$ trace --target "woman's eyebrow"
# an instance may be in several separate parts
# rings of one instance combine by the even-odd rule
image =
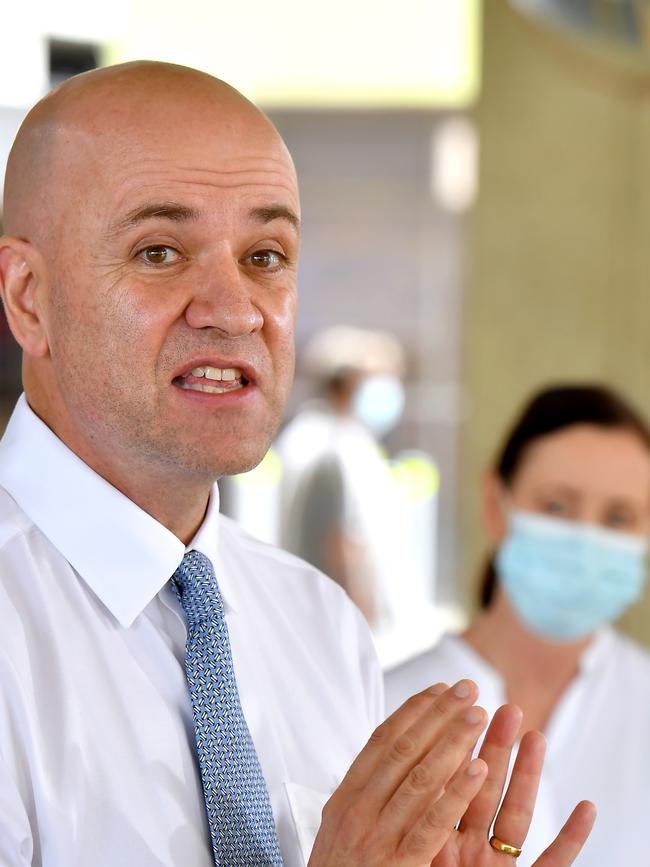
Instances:
[[[580,498],[583,492],[578,488],[572,486],[561,482],[544,485],[540,487],[539,492],[542,496],[555,496],[559,495],[574,499]]]

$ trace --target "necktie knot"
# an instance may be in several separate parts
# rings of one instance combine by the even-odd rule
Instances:
[[[181,563],[172,576],[172,584],[177,594],[186,615],[188,626],[193,626],[204,620],[223,617],[223,601],[216,579],[213,566],[209,558],[198,551],[192,550],[185,554]]]

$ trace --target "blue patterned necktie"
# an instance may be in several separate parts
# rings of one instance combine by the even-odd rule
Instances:
[[[281,867],[282,861],[268,793],[254,745],[241,706],[235,678],[223,603],[211,561],[201,553],[193,550],[184,555],[182,562],[172,577],[172,583],[187,617],[186,671],[193,708],[197,749],[215,862],[218,867]]]

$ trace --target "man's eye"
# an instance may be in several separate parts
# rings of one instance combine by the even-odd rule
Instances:
[[[155,245],[146,247],[140,251],[138,255],[146,262],[153,265],[170,264],[178,260],[180,254],[172,247],[164,245]]]
[[[264,270],[274,271],[279,270],[286,264],[287,260],[286,256],[279,252],[274,250],[261,250],[253,253],[249,256],[249,260],[254,267]]]

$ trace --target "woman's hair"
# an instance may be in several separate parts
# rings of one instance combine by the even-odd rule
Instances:
[[[650,451],[650,428],[638,412],[613,390],[599,385],[567,385],[547,388],[538,393],[525,407],[507,436],[494,464],[495,472],[503,484],[510,487],[530,447],[537,440],[571,426],[587,424],[605,428],[624,429],[636,434]],[[480,588],[480,603],[482,608],[488,608],[492,601],[497,580],[493,555],[484,566]]]

